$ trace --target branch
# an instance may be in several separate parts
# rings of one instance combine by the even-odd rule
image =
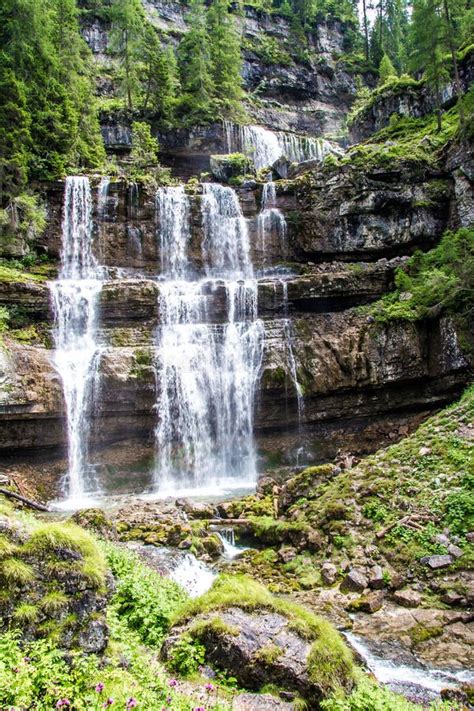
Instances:
[[[28,506],[32,508],[40,511],[49,512],[50,509],[46,506],[38,502],[36,502],[21,495],[4,488],[0,488],[0,493],[8,497],[18,500]]]

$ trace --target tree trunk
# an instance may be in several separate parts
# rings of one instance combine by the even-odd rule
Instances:
[[[366,0],[363,0],[363,22],[364,26],[365,48],[365,52],[366,60],[369,60],[369,43],[368,26],[367,15]]]
[[[448,42],[450,50],[453,67],[455,86],[458,103],[459,117],[462,135],[464,138],[465,132],[465,121],[464,108],[462,104],[462,99],[463,95],[459,73],[458,62],[457,63],[456,51],[453,39],[453,27],[448,4],[448,0],[443,0],[443,4],[447,30],[448,36]]]

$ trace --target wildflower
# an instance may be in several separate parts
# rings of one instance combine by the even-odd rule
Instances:
[[[172,699],[171,695],[170,697],[169,695],[166,700],[166,703],[169,704],[171,703]]]
[[[27,656],[24,657],[24,662],[27,663],[31,661],[31,658]]]
[[[101,682],[97,683],[97,684],[95,688],[95,691],[100,694],[104,689],[104,684]]]
[[[205,708],[206,707],[196,707],[192,710],[195,711],[206,711]]]
[[[214,686],[212,683],[207,683],[205,686],[205,690],[209,693],[213,692],[215,687]]]
[[[175,679],[170,679],[169,682],[168,681],[170,687],[174,687],[177,686],[177,680]]]
[[[106,708],[112,705],[113,705],[114,701],[115,700],[111,697],[109,697],[102,705],[103,708]]]
[[[65,706],[69,706],[70,704],[70,700],[66,698],[62,698],[64,699],[59,699],[56,704],[56,708],[60,708]]]
[[[136,699],[132,697],[131,697],[127,700],[126,707],[128,709],[133,708],[137,706],[137,702],[138,703]]]

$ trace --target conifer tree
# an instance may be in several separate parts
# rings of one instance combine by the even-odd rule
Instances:
[[[121,89],[126,99],[128,109],[132,109],[139,94],[140,87],[141,52],[143,45],[143,10],[140,0],[116,0],[112,6],[112,19],[111,48],[118,56],[122,70]]]
[[[212,67],[212,73],[216,96],[223,107],[224,115],[235,113],[239,108],[239,103],[243,95],[241,69],[242,64],[240,36],[236,28],[235,19],[229,12],[230,6],[229,0],[214,0],[207,13],[207,21],[210,44]]]
[[[176,94],[178,87],[176,61],[171,45],[167,50],[163,50],[157,33],[151,25],[147,25],[144,31],[142,56],[145,66],[144,82],[145,86],[143,105],[144,110],[150,108],[159,114],[162,119],[169,122],[173,119],[176,101]]]
[[[387,80],[391,77],[396,77],[397,73],[395,68],[390,58],[387,54],[384,54],[381,61],[379,68],[379,84],[381,85],[385,84]]]
[[[206,22],[205,9],[203,0],[191,0],[188,21],[189,28],[179,45],[178,56],[181,84],[183,92],[182,105],[183,114],[187,114],[188,120],[202,120],[206,121],[212,118],[213,106],[213,98],[215,89],[212,77],[212,65],[210,43]]]

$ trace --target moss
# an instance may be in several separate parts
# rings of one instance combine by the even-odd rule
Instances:
[[[34,529],[29,540],[24,547],[25,552],[31,555],[47,555],[53,553],[62,548],[67,549],[80,554],[83,560],[76,567],[88,581],[96,588],[105,588],[105,559],[94,539],[87,531],[72,523],[55,523],[42,524]]]
[[[443,626],[426,627],[421,624],[417,624],[412,628],[408,630],[408,634],[414,646],[416,646],[431,639],[441,636],[443,633]]]
[[[44,595],[40,602],[40,605],[44,612],[49,615],[53,615],[61,611],[67,606],[68,602],[68,597],[62,592],[53,590]]]
[[[17,546],[4,534],[0,534],[0,559],[12,556],[17,550]]]
[[[25,283],[30,281],[37,282],[46,282],[48,277],[41,274],[34,274],[19,268],[8,265],[6,262],[0,262],[0,282]]]
[[[348,682],[354,679],[354,665],[352,655],[348,647],[341,645],[339,637],[334,629],[328,623],[328,629],[312,645],[307,661],[308,672],[310,680],[321,688],[324,695],[328,695],[338,689],[348,687]]]
[[[11,557],[13,558],[7,558],[0,562],[0,576],[10,585],[24,585],[30,582],[34,579],[34,572],[30,565],[21,560]]]
[[[283,654],[283,649],[275,644],[270,643],[265,645],[259,649],[254,653],[253,658],[254,663],[258,664],[267,665],[273,665]]]
[[[192,637],[200,639],[209,632],[219,637],[224,636],[238,636],[240,632],[239,628],[237,626],[228,624],[221,617],[214,617],[210,620],[202,620],[197,622],[190,628],[189,632]]]
[[[17,606],[13,614],[13,618],[20,624],[30,624],[35,622],[38,618],[39,614],[39,610],[37,606],[29,603],[22,603]]]

